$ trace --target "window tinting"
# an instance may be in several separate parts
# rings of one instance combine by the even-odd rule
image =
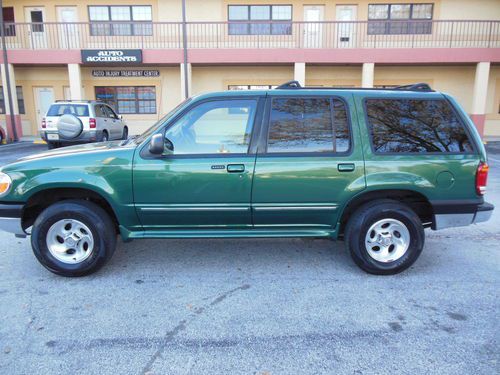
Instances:
[[[297,152],[345,152],[349,150],[350,139],[346,109],[344,103],[337,99],[325,98],[277,98],[272,100],[267,152],[272,153]]]
[[[203,103],[193,108],[166,131],[165,137],[169,139],[174,146],[174,154],[215,154],[238,153],[247,153],[257,104],[256,100],[222,100]]]
[[[397,99],[367,99],[366,106],[368,124],[372,139],[372,144],[376,152],[385,153],[403,152],[408,153],[447,152],[457,153],[472,152],[473,148],[462,123],[449,103],[444,100]]]
[[[428,34],[432,33],[432,22],[433,4],[429,3],[415,3],[413,4],[369,4],[368,9],[368,35],[385,34]]]
[[[287,35],[291,34],[291,23],[282,21],[292,21],[292,5],[229,5],[228,9],[229,31],[229,35]],[[257,22],[243,22],[252,20]]]
[[[153,114],[157,112],[156,105],[156,91],[154,86],[117,86],[101,87],[97,86],[95,90],[96,99],[106,103],[116,110],[119,114]]]
[[[61,116],[65,114],[72,114],[81,117],[89,117],[89,112],[88,105],[66,104],[53,104],[49,109],[47,116]]]
[[[90,24],[90,33],[92,36],[121,35],[152,35],[152,13],[151,6],[88,6]],[[125,21],[136,21],[129,23]],[[113,23],[108,22],[113,21]]]

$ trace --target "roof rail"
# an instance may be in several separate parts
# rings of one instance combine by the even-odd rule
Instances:
[[[291,81],[286,82],[276,87],[275,89],[298,89],[302,88],[299,81],[295,80],[291,80]]]
[[[418,91],[433,91],[429,84],[421,82],[422,83],[417,83],[413,84],[398,86],[393,89],[397,90]]]
[[[431,92],[435,91],[426,83],[418,83],[407,85],[398,86],[390,88],[379,88],[347,87],[328,87],[322,86],[316,87],[310,86],[302,87],[298,81],[294,80],[283,83],[274,89],[324,89],[347,90],[375,90],[373,91],[382,90],[390,90],[413,91]]]

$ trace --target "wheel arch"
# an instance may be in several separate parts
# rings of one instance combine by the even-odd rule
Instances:
[[[351,215],[355,211],[361,206],[367,202],[378,199],[389,199],[397,201],[407,205],[418,215],[425,227],[431,226],[433,219],[433,208],[428,198],[421,193],[410,189],[379,189],[377,190],[365,191],[351,198],[343,208],[339,215],[339,220],[337,224],[338,231],[337,237],[342,237],[344,233],[346,225]]]
[[[92,202],[97,204],[107,212],[113,222],[113,223],[118,234],[119,224],[118,217],[115,210],[106,197],[102,194],[94,190],[88,188],[70,187],[48,187],[32,194],[28,199],[24,207],[21,220],[23,229],[27,229],[32,225],[38,216],[44,209],[57,202],[68,200],[80,199]]]

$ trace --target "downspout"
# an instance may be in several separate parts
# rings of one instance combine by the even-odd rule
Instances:
[[[186,10],[186,0],[182,0],[182,19],[183,41],[183,51],[184,57],[183,55],[184,78],[184,83],[185,99],[189,98],[189,94],[188,89],[189,91],[188,76],[188,63],[187,40],[187,33]]]
[[[8,67],[8,58],[5,40],[5,31],[3,17],[3,2],[4,1],[0,0],[0,28],[1,40],[3,52],[3,63],[5,72],[5,76],[6,82],[3,83],[6,84],[8,100],[9,104],[10,120],[12,129],[12,138],[15,143],[18,139],[17,136],[17,132],[14,112],[14,108],[11,89],[9,68]],[[7,140],[8,140],[9,133],[5,135]],[[6,133],[7,133],[8,128],[6,125]]]

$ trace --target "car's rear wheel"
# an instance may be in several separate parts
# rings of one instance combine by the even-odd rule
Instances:
[[[70,277],[87,275],[99,270],[112,256],[116,246],[116,233],[114,224],[108,214],[100,207],[93,203],[82,200],[69,200],[56,203],[45,209],[37,218],[33,226],[31,242],[34,254],[41,264],[50,271],[58,275]]]
[[[108,131],[103,131],[101,138],[101,142],[107,142],[109,140],[109,136],[107,132]]]
[[[410,207],[397,201],[385,199],[367,203],[356,210],[349,220],[345,232],[345,239],[346,245],[354,261],[360,268],[369,273],[383,275],[395,274],[401,272],[411,266],[417,259],[422,252],[425,236],[423,227],[419,217]]]
[[[54,149],[60,147],[60,143],[58,142],[47,142],[47,146],[49,150]]]

